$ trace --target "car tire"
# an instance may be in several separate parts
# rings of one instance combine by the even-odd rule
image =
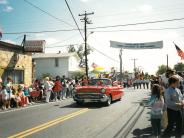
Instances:
[[[78,101],[76,101],[76,104],[80,106],[84,105],[84,102]]]
[[[122,99],[123,98],[119,98],[118,101],[121,101]]]
[[[105,103],[106,106],[110,106],[110,105],[112,102],[112,97],[110,96],[108,96],[108,99]]]

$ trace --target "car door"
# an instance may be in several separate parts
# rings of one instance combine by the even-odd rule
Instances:
[[[120,91],[119,93],[119,86],[114,83],[113,84],[111,92],[112,94],[112,99],[114,100],[118,99]]]
[[[123,88],[120,84],[118,87],[117,94],[117,99],[120,99],[124,94]]]

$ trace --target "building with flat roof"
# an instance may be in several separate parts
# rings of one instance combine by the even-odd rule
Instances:
[[[54,77],[58,75],[61,76],[65,75],[67,77],[71,77],[73,73],[80,70],[79,65],[80,58],[78,57],[77,53],[39,53],[41,54],[36,53],[38,54],[33,54],[33,56],[32,56],[35,63],[35,73],[36,78],[40,78],[45,74],[49,74],[53,76]]]

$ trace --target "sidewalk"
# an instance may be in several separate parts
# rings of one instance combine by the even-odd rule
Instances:
[[[151,137],[152,133],[152,131],[150,119],[150,113],[149,115],[150,109],[147,107],[146,106],[142,114],[131,131],[127,137],[128,138],[147,138]]]
[[[154,138],[152,134],[152,129],[150,119],[150,109],[149,107],[145,107],[144,111],[140,117],[137,121],[136,123],[129,134],[128,134],[127,138]],[[167,138],[175,138],[174,134],[175,136],[174,132],[170,137]],[[180,138],[184,138],[184,134],[183,136]],[[162,131],[164,131],[163,129]]]

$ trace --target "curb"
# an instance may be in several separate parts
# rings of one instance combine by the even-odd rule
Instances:
[[[143,107],[141,103],[137,108],[136,110],[130,118],[128,121],[127,119],[127,121],[115,135],[113,138],[126,138],[131,131],[132,129],[135,125],[139,118],[143,112],[145,108],[144,105]]]

